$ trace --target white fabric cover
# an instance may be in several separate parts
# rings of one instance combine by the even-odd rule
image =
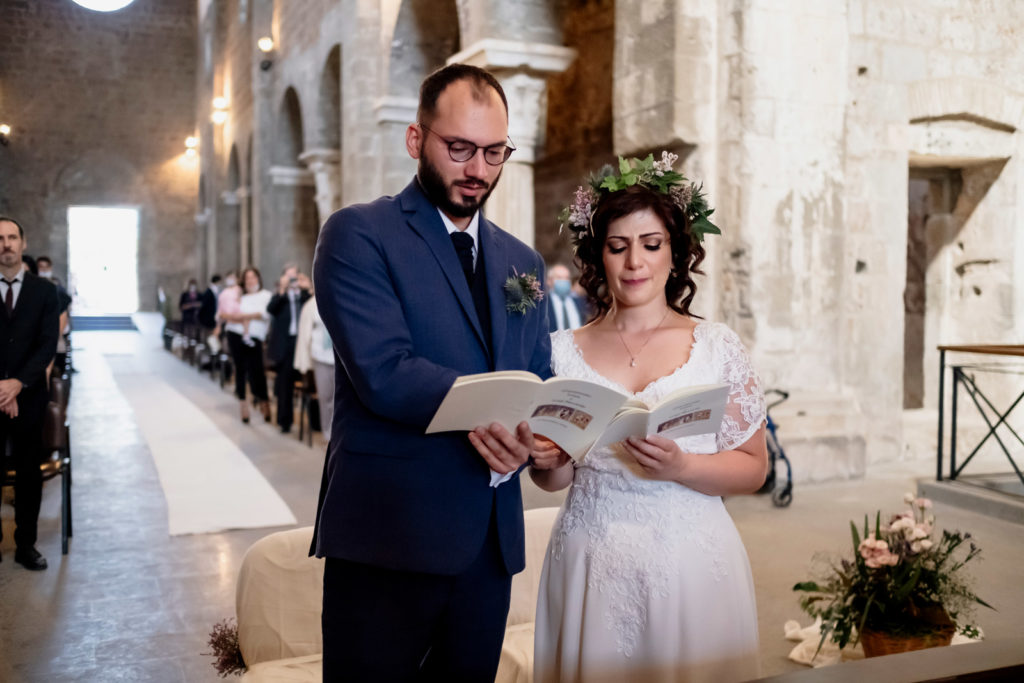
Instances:
[[[240,646],[248,669],[242,680],[246,683],[320,683],[322,679],[322,642],[321,625],[323,561],[307,556],[312,534],[312,526],[272,534],[256,542],[245,554],[239,574],[236,602]],[[507,630],[495,683],[530,683],[533,679],[533,628],[538,586],[549,536],[559,508],[552,507],[525,511],[526,569],[513,578]]]
[[[241,679],[243,683],[322,683],[322,654],[263,662],[250,666]]]
[[[236,591],[236,607],[240,646],[245,663],[253,669],[261,662],[321,654],[323,649],[321,628],[322,590],[324,563],[322,559],[307,557],[313,530],[311,526],[271,534],[254,543],[243,558]],[[273,680],[303,680],[307,679],[275,678]]]

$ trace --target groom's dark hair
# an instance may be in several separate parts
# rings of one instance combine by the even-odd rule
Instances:
[[[473,88],[472,92],[475,99],[482,102],[486,101],[488,87],[494,89],[500,97],[507,115],[508,105],[505,94],[500,84],[492,74],[481,68],[467,64],[455,63],[443,67],[430,74],[421,84],[417,121],[429,125],[435,117],[439,96],[449,85],[462,80],[468,81]]]

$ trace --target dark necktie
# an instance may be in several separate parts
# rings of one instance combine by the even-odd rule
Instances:
[[[8,316],[12,316],[14,307],[13,286],[16,280],[11,280],[3,279],[3,281],[7,286],[4,302]],[[472,238],[470,238],[471,242]]]
[[[468,284],[472,285],[474,273],[473,256],[472,252],[474,244],[474,240],[472,236],[464,232],[457,231],[450,234],[454,246]]]

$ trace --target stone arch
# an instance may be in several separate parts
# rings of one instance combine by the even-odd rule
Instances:
[[[266,275],[278,272],[284,263],[295,262],[306,272],[310,270],[315,243],[319,232],[313,175],[300,164],[305,142],[301,104],[295,88],[288,86],[284,92],[279,110],[272,153],[273,165],[269,170],[273,187],[271,206],[271,223],[260,230],[260,266]]]
[[[314,138],[314,143],[316,147],[339,150],[341,143],[341,45],[334,45],[328,55],[321,70],[318,105],[317,129]]]
[[[301,104],[295,88],[289,86],[284,92],[279,110],[273,149],[273,161],[276,166],[295,167],[298,163],[298,158],[304,148],[303,124]]]
[[[535,245],[549,262],[573,262],[567,231],[559,232],[556,216],[570,200],[573,192],[590,172],[614,160],[612,100],[614,83],[608,75],[614,72],[615,10],[612,0],[579,0],[567,3],[561,19],[565,45],[576,50],[578,55],[565,72],[552,75],[548,80],[545,123],[537,148],[537,159],[535,163]]]
[[[243,169],[245,195],[242,198],[242,211],[243,215],[241,241],[240,265],[244,267],[252,263],[254,257],[253,232],[253,205],[252,192],[254,173],[253,149],[254,147],[253,136],[250,132],[246,146],[245,163]]]
[[[460,44],[460,28],[459,13],[455,0],[403,0],[399,6],[393,29],[388,58],[388,94],[392,96],[417,98],[420,83],[427,74],[445,64],[448,57],[458,51]]]
[[[404,142],[406,127],[415,120],[420,83],[429,73],[445,64],[448,58],[458,50],[461,42],[460,8],[455,0],[403,0],[391,8],[394,15],[384,18],[385,26],[389,28],[388,50],[383,71],[385,75],[384,96],[378,103],[376,117],[382,133],[382,179],[385,192],[397,192],[406,184],[417,167],[405,152]]]
[[[240,204],[241,171],[237,144],[233,144],[230,150],[225,176],[225,188],[218,201],[216,229],[216,260],[215,267],[218,272],[239,268],[241,220],[239,202]]]

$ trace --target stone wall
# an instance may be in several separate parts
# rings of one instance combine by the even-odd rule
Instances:
[[[557,216],[570,201],[576,188],[584,183],[590,173],[615,160],[612,148],[613,123],[612,118],[613,61],[615,13],[613,0],[580,0],[569,3],[562,21],[565,44],[577,50],[577,57],[564,73],[551,76],[548,81],[546,128],[535,168],[535,205],[536,247],[550,264],[559,261],[571,264],[572,254],[567,231],[560,235]]]
[[[115,13],[96,13],[64,0],[6,1],[0,5],[0,119],[12,126],[10,145],[0,148],[0,212],[14,215],[26,226],[30,254],[52,256],[57,274],[67,280],[67,209],[71,204],[132,206],[140,209],[138,272],[140,308],[156,311],[158,286],[176,300],[186,278],[198,275],[198,239],[194,218],[198,178],[197,164],[185,156],[184,140],[195,130],[196,56],[196,9],[194,0],[136,3]]]
[[[230,149],[238,149],[240,185],[250,187],[254,260],[270,273],[309,250],[316,227],[333,208],[400,191],[416,169],[404,150],[405,127],[414,120],[417,85],[425,74],[448,59],[464,59],[493,69],[510,92],[512,139],[523,143],[488,206],[488,214],[538,247],[549,261],[569,256],[554,218],[585,174],[620,154],[634,156],[667,149],[680,154],[683,173],[703,184],[724,234],[710,239],[695,311],[734,327],[748,346],[766,386],[789,390],[792,399],[777,411],[798,480],[858,476],[871,464],[904,453],[904,378],[924,410],[935,410],[935,344],[980,341],[1010,343],[1024,339],[1024,235],[1019,128],[1024,120],[1024,56],[1014,2],[961,0],[700,0],[682,2],[627,0],[318,0],[299,3],[251,0],[247,27],[239,25],[240,0],[209,3],[199,41],[214,63],[199,73],[198,119],[204,136],[204,193],[211,208],[231,186]],[[910,178],[945,169],[960,180],[947,208],[910,218]],[[230,88],[231,118],[220,128],[208,125],[210,91]],[[271,35],[277,44],[270,69],[261,70],[253,46],[260,35]],[[217,230],[237,222],[229,207],[208,212]],[[206,240],[213,250],[232,249],[232,236]],[[295,108],[282,106],[288,91],[294,92]],[[909,240],[909,220],[919,221]]]

